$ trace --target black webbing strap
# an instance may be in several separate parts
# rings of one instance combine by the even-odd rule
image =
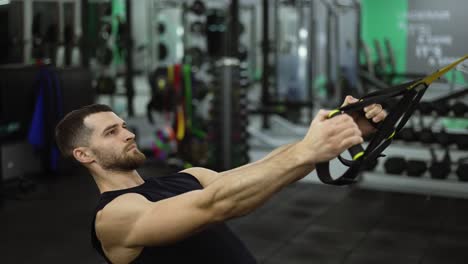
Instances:
[[[329,162],[324,162],[316,164],[317,173],[320,180],[325,183],[335,185],[347,185],[355,182],[355,179],[360,171],[366,164],[374,162],[378,158],[382,156],[382,152],[389,146],[395,136],[404,126],[414,112],[417,106],[430,84],[468,58],[467,54],[449,65],[422,79],[408,82],[395,86],[370,93],[364,96],[356,103],[345,106],[330,112],[328,118],[332,118],[341,114],[350,113],[356,111],[361,111],[365,107],[376,103],[381,104],[391,98],[401,96],[402,97],[397,104],[390,108],[388,115],[380,124],[376,126],[377,131],[371,139],[365,150],[360,144],[352,147],[347,150],[351,153],[352,160],[343,159],[340,155],[338,158],[344,165],[349,167],[345,173],[336,179],[331,178],[329,167]]]
[[[393,91],[390,90],[377,92],[362,98],[358,103],[353,104],[340,108],[342,114],[360,110],[366,106],[376,103],[380,103],[393,97],[403,95],[403,97],[396,105],[392,107],[386,119],[381,123],[377,132],[376,132],[365,150],[361,148],[356,151],[350,153],[354,160],[349,160],[339,156],[340,161],[349,168],[343,175],[336,179],[331,178],[329,167],[329,162],[318,163],[316,166],[318,176],[321,181],[327,184],[338,185],[347,185],[355,182],[355,180],[362,167],[378,158],[384,150],[391,142],[395,133],[399,131],[404,125],[415,109],[415,107],[425,92],[426,88],[421,89],[417,91],[416,89],[409,90],[405,89],[417,81],[413,81],[397,88]],[[361,154],[357,159],[355,156]]]

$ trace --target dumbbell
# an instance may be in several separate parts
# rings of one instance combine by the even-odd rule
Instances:
[[[406,171],[408,176],[416,177],[420,177],[421,176],[425,173],[427,169],[427,165],[425,161],[413,159],[411,159],[406,161]]]
[[[399,138],[406,142],[410,142],[417,141],[418,137],[418,133],[411,127],[403,127],[398,134],[399,135],[398,138]]]
[[[413,159],[407,160],[403,157],[395,156],[397,157],[390,157],[385,161],[384,166],[386,173],[393,174],[402,174],[405,170],[408,176],[416,177],[420,177],[425,173],[427,169],[427,165],[425,161]]]
[[[424,115],[428,115],[432,113],[433,109],[433,107],[431,103],[429,102],[420,102],[418,105],[418,109],[420,113]]]
[[[456,135],[452,135],[454,138],[456,144],[458,148],[458,149],[463,150],[468,150],[468,135],[466,134],[460,134]]]
[[[444,130],[446,129],[442,129],[440,132],[436,133],[434,133],[434,135],[436,142],[443,146],[447,146],[453,143],[454,141],[453,137]]]
[[[419,138],[421,142],[426,144],[430,144],[435,142],[435,138],[433,132],[430,128],[423,128],[419,133]]]
[[[396,156],[398,157],[391,157],[387,158],[384,164],[384,168],[386,172],[386,173],[393,174],[402,174],[404,170],[405,170],[407,165],[406,161],[404,157],[400,157]]]
[[[447,116],[449,113],[451,109],[451,108],[446,101],[443,102],[432,103],[433,110],[438,114],[436,115],[443,116]]]
[[[465,103],[461,102],[457,102],[453,104],[451,108],[455,116],[459,117],[463,117],[468,111],[468,107]]]
[[[419,135],[419,140],[423,143],[428,144],[437,143],[441,145],[446,146],[451,144],[455,142],[457,142],[457,137],[448,133],[443,129],[439,132],[434,132],[429,128],[424,128],[416,135]],[[463,147],[464,143],[460,138],[460,143]]]
[[[468,159],[464,158],[466,159],[460,159],[458,163],[458,167],[456,171],[457,176],[460,181],[468,181]]]
[[[448,147],[447,149],[446,147],[444,158],[442,160],[438,161],[437,157],[436,157],[434,149],[430,149],[432,160],[431,164],[429,168],[429,171],[431,178],[436,179],[446,179],[450,173],[451,171],[451,160]]]

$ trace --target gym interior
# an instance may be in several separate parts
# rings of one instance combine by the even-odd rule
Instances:
[[[128,125],[147,160],[138,172],[144,177],[160,177],[191,167],[201,167],[224,171],[260,160],[277,147],[303,139],[318,109],[336,109],[343,114],[361,109],[340,108],[346,95],[382,105],[389,116],[362,145],[360,157],[346,153],[324,165],[328,181],[314,172],[280,191],[254,212],[226,222],[248,247],[260,264],[350,263],[451,264],[468,263],[468,77],[466,16],[468,2],[459,0],[143,0],[0,0],[0,207],[0,264],[55,263],[104,264],[104,260],[91,247],[89,230],[99,192],[88,172],[76,162],[59,156],[54,137],[54,127],[66,113],[83,106],[96,103],[109,105]]]

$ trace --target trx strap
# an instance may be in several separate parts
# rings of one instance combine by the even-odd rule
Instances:
[[[342,114],[358,111],[362,113],[362,108],[376,103],[380,104],[386,101],[390,98],[403,96],[390,110],[385,120],[378,124],[374,124],[370,119],[369,121],[378,129],[371,139],[365,150],[360,144],[351,147],[348,151],[353,159],[351,161],[340,156],[338,158],[343,165],[349,167],[342,176],[335,179],[330,175],[329,162],[317,163],[316,168],[319,179],[324,183],[334,185],[348,185],[356,182],[356,178],[361,170],[378,158],[383,156],[382,153],[390,144],[395,136],[405,125],[415,110],[419,102],[430,84],[468,58],[468,54],[451,64],[422,79],[416,80],[367,94],[356,103],[344,106],[330,112],[327,118],[332,118]]]

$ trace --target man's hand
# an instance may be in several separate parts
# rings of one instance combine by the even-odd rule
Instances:
[[[364,137],[376,132],[376,128],[371,125],[367,119],[371,119],[374,123],[378,123],[382,121],[387,117],[387,113],[380,104],[373,104],[364,108],[365,118],[360,114],[358,112],[354,112],[350,114],[358,126]],[[358,99],[348,95],[345,100],[342,106],[344,106],[358,102]]]
[[[303,158],[314,164],[320,162],[328,161],[334,158],[352,146],[363,143],[362,134],[357,125],[351,116],[345,114],[329,119],[327,117],[330,111],[320,110],[312,122],[307,134],[301,142],[299,142]]]

